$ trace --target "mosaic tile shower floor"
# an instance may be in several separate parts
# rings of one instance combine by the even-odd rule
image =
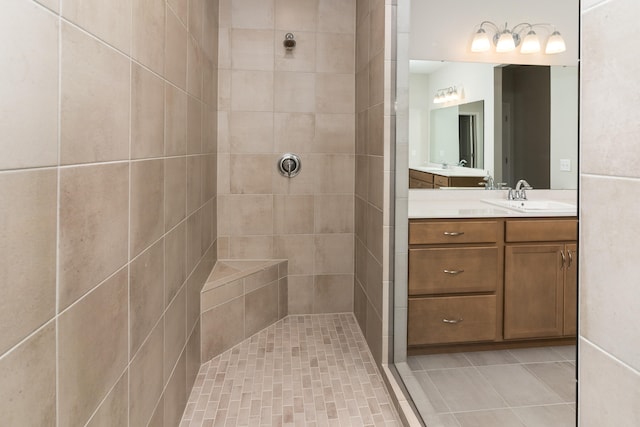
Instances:
[[[352,314],[289,316],[204,364],[200,369],[186,407],[180,427],[203,426],[317,426],[397,426],[401,425],[361,332]]]

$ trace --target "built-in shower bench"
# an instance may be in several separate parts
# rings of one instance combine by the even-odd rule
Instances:
[[[218,260],[201,290],[200,300],[201,362],[207,361],[286,316],[288,312],[287,301],[287,290],[288,260]]]

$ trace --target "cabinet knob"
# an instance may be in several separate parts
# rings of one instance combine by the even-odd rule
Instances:
[[[448,319],[446,318],[442,320],[444,322],[442,323],[451,324],[457,324],[461,323],[464,319],[463,318],[455,319]]]
[[[450,275],[456,275],[464,272],[464,270],[463,269],[459,270],[450,270],[445,269],[443,272]]]
[[[446,230],[443,234],[447,236],[459,236],[464,235],[464,232],[448,232]]]

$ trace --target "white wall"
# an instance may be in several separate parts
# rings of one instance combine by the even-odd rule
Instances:
[[[498,0],[487,1],[469,0],[453,0],[441,1],[411,0],[411,18],[410,59],[487,62],[498,63],[551,65],[577,65],[578,57],[578,29],[579,6],[578,0],[540,0],[530,1]],[[493,52],[481,53],[474,53],[470,51],[471,42],[474,34],[483,20],[491,21],[502,27],[506,21],[509,27],[522,22],[553,24],[562,35],[567,45],[567,51],[554,55],[537,54],[523,55],[516,52],[499,54]],[[536,29],[544,49],[547,31]]]
[[[411,140],[409,156],[409,166],[421,166],[428,162],[429,158],[429,113],[433,99],[433,95],[429,96],[429,74],[416,74],[412,73],[410,76],[410,85],[412,93],[409,100],[409,142]]]
[[[578,153],[578,71],[577,67],[551,67],[551,95],[550,150],[550,183],[552,189],[571,189],[576,188],[577,179]],[[569,159],[571,171],[560,171],[560,159]]]

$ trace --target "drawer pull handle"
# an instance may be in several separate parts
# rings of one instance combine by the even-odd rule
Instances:
[[[464,272],[464,270],[450,270],[445,269],[443,272],[450,275],[456,275]]]
[[[564,269],[566,264],[566,257],[564,253],[564,251],[562,251],[560,252],[562,261],[561,268],[562,269]]]
[[[449,232],[445,231],[444,234],[444,235],[449,236],[454,236],[452,237],[464,235],[464,232]]]
[[[568,267],[566,268],[571,268],[573,261],[572,251],[567,251],[568,253],[569,262],[568,263]]]
[[[442,320],[444,322],[442,323],[451,324],[458,324],[462,322],[463,320],[463,318],[455,319],[446,319],[446,318]]]

